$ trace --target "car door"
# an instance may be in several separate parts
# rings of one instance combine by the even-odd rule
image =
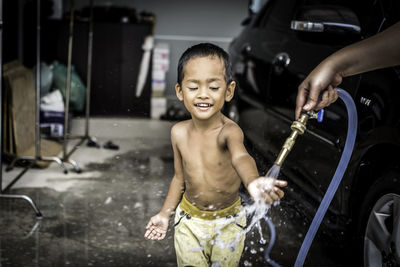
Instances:
[[[274,56],[278,53],[288,40],[286,32],[288,30],[285,26],[289,24],[294,11],[295,11],[296,1],[290,0],[269,0],[253,23],[237,41],[236,50],[241,52],[241,60],[236,62],[233,67],[240,86],[243,90],[239,92],[240,98],[250,105],[240,115],[240,124],[246,135],[252,142],[256,146],[257,150],[261,150],[266,157],[272,162],[275,155],[271,152],[271,148],[274,144],[270,143],[271,137],[267,134],[270,128],[276,126],[271,124],[270,117],[266,114],[270,89],[270,78]]]
[[[275,154],[279,152],[284,141],[290,133],[290,126],[294,118],[294,112],[298,87],[307,75],[325,58],[345,45],[355,41],[358,37],[356,33],[320,32],[304,32],[291,29],[291,23],[286,23],[286,41],[276,52],[268,79],[270,84],[267,90],[267,112],[270,117],[269,122],[271,126],[266,134],[271,140],[272,148]],[[313,121],[308,122],[306,133],[298,138],[292,151],[287,158],[282,169],[282,173],[289,177],[315,200],[319,202],[325,193],[339,161],[345,140],[347,128],[347,115],[345,106],[338,100],[336,103],[326,109],[324,121],[320,123]],[[292,21],[301,21],[314,20],[320,22],[329,22],[336,21],[344,14],[348,18],[348,22],[356,25],[357,21],[354,13],[347,7],[343,5],[327,5],[325,1],[313,1],[311,6],[307,1],[303,1],[297,8],[297,13],[293,14]],[[357,84],[358,76],[344,80],[342,87],[352,93]],[[341,194],[338,193],[332,207],[339,209]]]

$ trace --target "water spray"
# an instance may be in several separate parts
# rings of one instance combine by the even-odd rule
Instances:
[[[321,122],[323,117],[323,108],[318,113],[312,110],[301,114],[298,120],[294,121],[290,127],[292,131],[291,133],[284,143],[280,152],[272,167],[270,168],[265,176],[275,179],[278,177],[281,167],[286,158],[292,149],[295,143],[298,136],[303,134],[306,130],[306,126],[309,119],[318,119],[319,122]],[[264,255],[264,259],[273,267],[280,267],[280,265],[272,260],[269,255],[275,242],[275,238],[276,234],[274,225],[269,217],[265,216],[264,219],[267,223],[270,231],[271,237],[270,241]]]
[[[348,118],[348,128],[345,146],[337,168],[326,193],[323,198],[316,214],[310,226],[299,252],[294,266],[299,267],[303,266],[306,256],[317,231],[340,183],[351,157],[355,141],[357,130],[357,113],[354,101],[348,93],[342,89],[338,88],[338,96],[343,101],[346,106]],[[323,119],[323,108],[318,113],[314,111],[310,111],[302,113],[299,119],[293,122],[291,126],[292,131],[290,135],[286,140],[274,164],[267,173],[267,177],[277,178],[279,174],[280,168],[294,145],[298,136],[305,133],[307,121],[310,119],[317,119],[320,123]],[[275,236],[275,232],[274,225],[266,219],[270,229],[271,235]],[[268,246],[268,253],[265,253],[265,260],[270,263],[269,252],[271,250],[273,243]],[[275,262],[270,265],[277,266]]]

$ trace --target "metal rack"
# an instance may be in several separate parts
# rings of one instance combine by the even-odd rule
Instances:
[[[71,77],[71,67],[73,36],[74,10],[74,0],[71,0],[70,27],[69,35],[68,54],[67,80],[66,85],[66,106],[65,110],[63,156],[61,160],[59,157],[42,157],[40,150],[40,99],[41,77],[41,71],[40,62],[41,58],[40,51],[40,33],[41,29],[40,20],[40,0],[37,0],[37,37],[36,58],[37,62],[36,71],[36,102],[35,125],[35,157],[27,156],[15,157],[6,170],[11,170],[18,160],[25,160],[31,163],[10,182],[5,189],[2,189],[2,133],[0,127],[0,198],[13,199],[22,199],[28,201],[36,213],[37,218],[42,218],[42,215],[36,205],[30,197],[22,195],[3,194],[7,191],[38,161],[53,161],[59,164],[63,169],[66,174],[68,171],[64,164],[64,162],[72,165],[77,173],[82,171],[74,160],[70,159],[70,155],[86,140],[95,140],[89,134],[90,99],[91,80],[92,60],[93,32],[93,0],[90,0],[90,8],[88,50],[87,80],[86,103],[85,133],[83,136],[73,137],[68,136],[68,126],[69,104]],[[3,26],[2,5],[3,1],[0,0],[0,103],[2,103],[1,93],[2,89],[2,34]],[[67,145],[68,139],[78,138],[82,139],[67,153]],[[2,119],[2,110],[0,107],[0,119]]]
[[[76,162],[70,158],[72,154],[85,140],[89,140],[94,143],[96,142],[94,138],[89,135],[90,100],[91,83],[93,34],[93,0],[90,0],[90,13],[88,35],[88,50],[87,73],[86,107],[85,118],[85,132],[83,136],[69,136],[68,131],[70,93],[71,85],[72,54],[74,25],[74,0],[71,0],[70,19],[69,31],[68,48],[67,79],[66,79],[64,129],[63,140],[63,151],[62,158],[56,157],[44,157],[40,155],[40,100],[41,74],[40,59],[41,61],[40,50],[40,0],[37,0],[38,5],[37,16],[37,45],[36,88],[36,122],[35,126],[36,132],[36,153],[35,157],[25,156],[16,157],[7,168],[7,171],[11,170],[17,161],[21,160],[38,161],[36,160],[47,161],[53,161],[59,164],[66,175],[68,171],[64,164],[65,163],[71,164],[76,172],[79,173],[82,171]],[[67,151],[68,141],[72,139],[81,139],[69,152]]]
[[[50,161],[55,162],[60,165],[64,172],[64,173],[68,173],[67,169],[60,158],[56,157],[42,157],[41,154],[40,124],[40,99],[41,77],[41,68],[40,64],[41,56],[40,50],[41,44],[41,38],[40,40],[41,32],[41,24],[40,22],[41,18],[40,7],[41,9],[40,0],[37,0],[37,16],[36,39],[36,71],[35,75],[36,99],[35,126],[35,156],[18,156],[13,159],[6,169],[6,171],[12,170],[14,166],[18,161],[23,160],[33,162],[28,166],[31,167],[39,160],[42,161]],[[21,174],[16,177],[21,177]]]

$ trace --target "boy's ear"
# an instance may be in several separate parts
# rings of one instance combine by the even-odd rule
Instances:
[[[183,94],[181,86],[180,87],[179,83],[176,83],[175,87],[177,98],[181,101],[183,101]]]
[[[232,81],[227,87],[225,95],[225,100],[226,102],[230,102],[232,99],[234,95],[234,93],[236,86],[236,82],[234,81]]]

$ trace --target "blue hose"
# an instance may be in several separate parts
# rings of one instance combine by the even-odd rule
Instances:
[[[280,265],[271,259],[269,255],[272,249],[275,242],[276,236],[275,229],[274,225],[269,217],[265,216],[264,217],[264,218],[268,225],[270,230],[271,238],[270,236],[270,241],[264,255],[264,259],[272,266],[275,267],[281,267]]]
[[[343,152],[337,168],[331,182],[314,218],[303,242],[299,252],[294,266],[297,267],[303,266],[306,257],[309,249],[317,231],[331,202],[331,201],[334,196],[341,181],[350,159],[353,149],[355,141],[357,130],[357,113],[356,109],[355,104],[351,96],[345,91],[339,88],[338,89],[338,95],[346,105],[348,117],[348,128],[346,140]]]

